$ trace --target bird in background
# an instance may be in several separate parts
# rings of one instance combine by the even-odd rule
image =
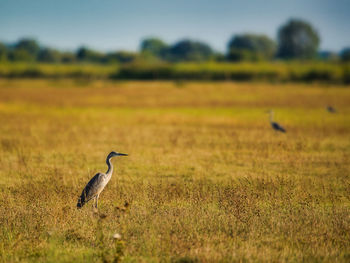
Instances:
[[[273,129],[280,132],[286,133],[286,131],[281,125],[276,122],[273,121],[273,117],[274,113],[272,110],[269,110],[268,113],[269,113],[269,117],[270,123]]]
[[[85,204],[93,198],[95,202],[94,206],[96,210],[98,207],[98,202],[99,196],[102,191],[108,183],[110,181],[113,171],[113,166],[111,163],[111,158],[115,157],[116,156],[127,156],[127,154],[120,153],[112,151],[113,152],[109,153],[106,159],[106,164],[107,162],[108,169],[106,173],[97,173],[88,183],[85,187],[79,199],[78,200],[77,207],[78,209],[84,206],[84,204]]]
[[[335,108],[329,105],[326,107],[326,110],[330,113],[336,113],[337,112]]]

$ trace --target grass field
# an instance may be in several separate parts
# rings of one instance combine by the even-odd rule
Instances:
[[[274,84],[218,82],[123,82],[68,80],[3,80],[0,84],[0,259],[4,262],[111,262],[121,259],[126,262],[350,262],[350,88],[338,85]],[[111,180],[101,195],[99,214],[93,213],[92,202],[80,210],[76,209],[77,199],[86,183],[96,172],[106,172],[105,157],[112,150],[128,153],[129,157],[114,159],[115,171]],[[288,129],[286,134],[276,133],[271,129],[266,111],[274,109],[276,120]],[[339,112],[330,115],[324,108],[329,104],[335,106]],[[126,201],[130,204],[126,212],[120,209]],[[114,233],[121,234],[121,240],[112,240]]]

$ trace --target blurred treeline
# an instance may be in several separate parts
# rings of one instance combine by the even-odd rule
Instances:
[[[310,82],[317,81],[333,83],[346,84],[350,83],[350,63],[339,63],[317,62],[313,61],[305,62],[295,61],[285,62],[282,61],[278,62],[246,62],[234,63],[212,62],[198,63],[190,62],[168,63],[159,63],[149,64],[145,63],[115,64],[92,64],[88,63],[78,64],[58,64],[36,63],[32,64],[26,63],[0,63],[0,77],[11,78],[63,78],[67,77],[72,78],[97,79],[125,79],[148,80],[220,80],[251,81],[251,80],[278,81],[285,82],[289,81],[298,82]]]
[[[185,39],[172,44],[168,44],[158,38],[147,38],[142,41],[138,52],[122,51],[117,51],[105,53],[86,47],[81,47],[74,52],[64,51],[42,46],[34,39],[20,39],[17,43],[8,44],[0,43],[0,76],[10,77],[61,76],[102,76],[114,78],[151,79],[227,79],[240,80],[259,79],[304,80],[327,80],[335,82],[349,82],[349,74],[350,48],[344,48],[340,53],[319,50],[320,36],[311,24],[302,20],[292,19],[278,29],[277,41],[261,34],[240,34],[232,36],[227,45],[226,53],[221,53],[214,50],[206,43],[189,39]],[[71,67],[53,67],[49,70],[50,66],[33,66],[37,64],[71,64]],[[81,66],[87,64],[102,65],[98,71],[96,67]],[[110,65],[114,65],[114,71],[109,73]]]

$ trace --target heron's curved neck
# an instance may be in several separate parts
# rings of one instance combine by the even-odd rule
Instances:
[[[273,112],[270,112],[269,117],[270,122],[273,122]]]
[[[106,161],[108,168],[107,173],[106,171],[106,175],[111,176],[113,172],[113,166],[111,162],[110,161],[111,158],[107,158]]]

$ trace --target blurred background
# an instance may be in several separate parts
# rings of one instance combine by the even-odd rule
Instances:
[[[349,82],[349,68],[346,64],[350,59],[350,38],[348,32],[350,4],[345,0],[336,1],[320,0],[283,2],[274,0],[267,3],[256,0],[248,1],[185,1],[167,2],[155,0],[145,2],[135,1],[106,1],[100,2],[95,0],[81,1],[41,1],[0,1],[0,76],[30,77],[75,76],[106,78],[137,79],[224,79],[242,80],[258,79]],[[66,67],[50,67],[50,64],[66,64]],[[246,63],[237,67],[233,64]],[[71,65],[80,64],[79,68]]]

